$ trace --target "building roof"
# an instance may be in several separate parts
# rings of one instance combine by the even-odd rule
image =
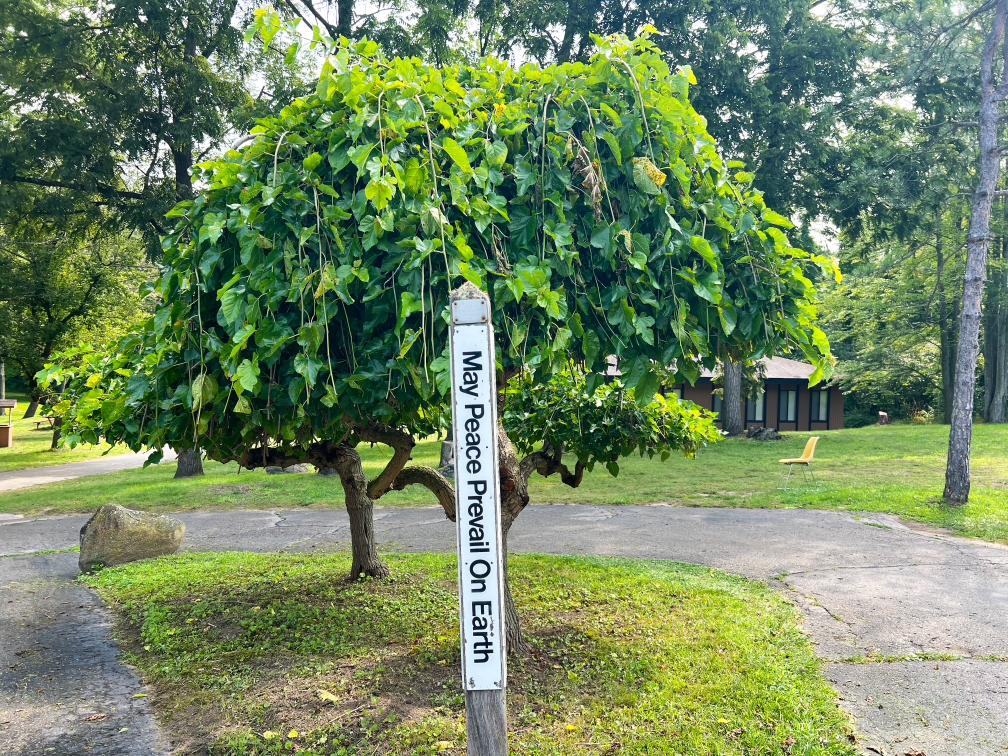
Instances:
[[[765,366],[765,379],[806,381],[815,369],[813,365],[803,362],[782,357],[762,357],[760,362]],[[712,379],[713,373],[704,368],[701,373],[702,378]]]
[[[765,357],[760,360],[765,368],[765,378],[769,380],[783,380],[806,381],[815,369],[811,364],[782,357]],[[613,355],[609,355],[606,375],[613,376],[621,375],[617,365],[617,358]],[[713,372],[704,368],[701,371],[701,380],[710,381],[713,377]]]

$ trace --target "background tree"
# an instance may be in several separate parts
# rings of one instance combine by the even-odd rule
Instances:
[[[128,239],[97,240],[90,245],[80,245],[68,239],[61,242],[20,242],[0,237],[0,324],[0,360],[13,365],[26,379],[30,403],[24,416],[33,417],[42,395],[35,376],[56,351],[77,343],[77,339],[116,340],[131,326],[146,317],[137,290],[147,273],[140,244]]]
[[[964,504],[968,499],[970,486],[969,465],[976,371],[984,278],[989,245],[990,215],[998,178],[1003,147],[998,144],[1000,114],[999,106],[1008,94],[1008,47],[1005,43],[1005,27],[1008,22],[1008,0],[999,0],[981,56],[980,69],[981,99],[978,114],[978,130],[979,162],[977,183],[971,209],[955,377],[955,385],[944,498],[951,504]],[[998,49],[1003,47],[1004,69],[997,81],[993,68]]]
[[[164,212],[192,193],[192,164],[251,126],[256,118],[289,101],[301,88],[297,65],[282,65],[286,51],[245,47],[239,27],[244,12],[236,0],[120,0],[110,3],[32,0],[11,0],[0,7],[0,225],[8,238],[27,238],[19,223],[28,222],[33,232],[54,239],[64,234],[85,236],[98,227],[111,234],[136,230],[144,234],[151,256],[159,255]],[[253,79],[262,80],[260,95],[254,98],[247,89]]]
[[[590,403],[603,383],[606,355],[615,354],[637,407],[649,407],[664,376],[661,366],[675,364],[679,378],[696,380],[702,359],[713,367],[717,342],[769,352],[792,344],[817,365],[813,383],[830,369],[828,342],[812,323],[814,289],[802,266],[833,267],[789,245],[783,230],[789,221],[768,209],[746,173],[732,176],[688,100],[689,72],[672,74],[648,41],[598,40],[600,52],[589,65],[514,69],[488,58],[477,67],[432,68],[416,60],[386,60],[369,41],[338,48],[323,70],[314,95],[259,123],[255,142],[199,169],[205,192],[171,211],[178,224],[164,240],[166,270],[156,286],[164,302],[141,333],[125,339],[114,354],[90,356],[59,408],[70,444],[100,433],[138,448],[192,441],[213,458],[253,467],[307,461],[339,471],[351,520],[354,575],[385,573],[373,542],[372,503],[393,487],[422,483],[453,514],[452,485],[433,469],[407,464],[416,436],[443,429],[449,384],[446,310],[449,290],[466,279],[486,289],[493,300],[502,406],[512,382],[544,385],[557,375],[585,376],[574,396]],[[562,435],[549,442],[554,452],[520,456],[507,433],[499,434],[505,532],[528,502],[527,481],[533,470],[562,472]],[[678,432],[650,429],[647,436],[689,450],[706,438],[689,406],[669,401],[665,413]],[[376,479],[366,480],[355,446],[363,441],[385,443],[394,453]],[[258,19],[267,36],[283,24],[265,12]],[[572,481],[594,457],[578,454]],[[616,464],[608,451],[593,459]],[[618,449],[635,445],[600,439]],[[57,365],[45,377],[61,380]]]

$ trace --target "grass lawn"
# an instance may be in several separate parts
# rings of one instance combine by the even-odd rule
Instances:
[[[116,632],[128,661],[137,666],[154,690],[152,700],[176,746],[187,752],[217,754],[426,754],[465,751],[463,694],[460,681],[455,557],[441,554],[384,555],[392,571],[391,579],[347,583],[348,556],[248,553],[179,554],[131,564],[86,577],[116,613]],[[508,704],[511,754],[854,754],[846,720],[799,625],[799,614],[770,587],[724,573],[671,562],[513,554],[509,561],[515,594],[532,654],[509,660]]]
[[[91,446],[79,446],[73,450],[66,448],[51,450],[53,431],[44,417],[38,414],[33,419],[23,419],[29,403],[26,395],[9,393],[6,398],[18,400],[18,406],[14,412],[13,425],[14,446],[9,448],[0,448],[0,472],[80,461],[97,458],[109,449],[109,445]],[[128,451],[127,447],[119,446],[111,450],[109,454],[118,454]],[[7,418],[3,417],[2,423],[7,424]],[[40,425],[36,426],[36,421],[43,421]]]
[[[530,488],[533,503],[631,504],[657,502],[696,506],[801,507],[889,512],[970,535],[1008,544],[1008,425],[978,425],[974,427],[971,468],[973,484],[970,504],[957,508],[941,506],[948,428],[940,425],[893,425],[821,432],[815,463],[821,490],[776,491],[779,457],[799,456],[809,433],[789,433],[786,441],[764,443],[741,439],[729,439],[703,450],[696,460],[674,457],[665,462],[634,457],[621,461],[619,477],[613,478],[601,467],[586,476],[580,488],[571,490],[556,477],[544,479],[534,474]],[[238,471],[237,466],[206,462],[204,478],[174,481],[174,463],[0,493],[0,511],[20,513],[90,511],[107,502],[159,511],[191,509],[328,507],[342,506],[343,496],[338,478],[312,475],[267,475],[262,471]],[[381,506],[414,506],[435,504],[427,489],[413,487],[404,492],[393,492],[379,500]],[[385,446],[360,447],[368,475],[376,474],[391,453]],[[415,462],[436,466],[440,443],[433,440],[419,443],[413,454]]]

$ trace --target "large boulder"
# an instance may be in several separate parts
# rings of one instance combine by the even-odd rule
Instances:
[[[113,566],[143,559],[174,553],[178,550],[185,531],[184,523],[168,516],[130,510],[118,505],[109,504],[101,506],[80,530],[80,546],[79,569],[84,573],[100,565]]]

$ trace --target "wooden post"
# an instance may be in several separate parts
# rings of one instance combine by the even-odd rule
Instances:
[[[489,297],[468,281],[450,294],[450,352],[455,473],[456,510],[463,690],[466,697],[467,756],[506,756],[508,750],[506,724],[506,641],[503,605],[504,594],[497,433],[496,366]]]

